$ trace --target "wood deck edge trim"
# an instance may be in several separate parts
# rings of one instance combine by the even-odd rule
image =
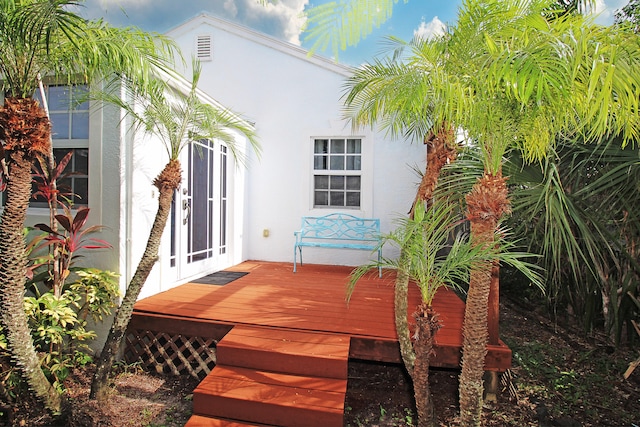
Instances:
[[[204,416],[204,415],[193,414],[185,425],[184,427],[219,427],[223,426],[230,427],[272,427],[265,424],[261,424],[245,422],[237,420],[219,418],[215,417]]]
[[[379,340],[369,340],[356,337],[352,337],[349,357],[351,359],[370,360],[387,363],[403,363],[401,356],[398,341],[394,342]],[[435,355],[431,358],[430,365],[434,367],[459,369],[461,365],[461,347],[449,345],[437,345],[433,347]],[[485,359],[485,370],[490,371],[503,372],[511,368],[512,350],[505,346],[487,346],[487,355]]]
[[[231,323],[192,318],[160,315],[154,313],[134,312],[127,330],[146,330],[171,334],[178,334],[188,336],[197,336],[203,338],[212,338],[216,340],[222,339],[235,325]]]
[[[231,323],[201,319],[172,316],[136,311],[133,315],[129,328],[177,334],[221,340],[235,325]],[[370,360],[391,363],[401,363],[401,359],[398,342],[387,338],[357,335],[351,335],[349,358],[355,359]],[[499,345],[489,345],[484,367],[488,370],[502,372],[510,368],[512,352],[501,340]],[[436,367],[460,368],[460,346],[435,343],[436,353],[432,360],[432,365]],[[274,329],[286,331],[307,331],[293,328],[278,327]],[[322,331],[308,331],[309,332],[326,333]],[[271,327],[262,327],[268,329]]]

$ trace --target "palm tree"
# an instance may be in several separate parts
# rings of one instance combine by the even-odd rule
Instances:
[[[165,57],[171,57],[172,45],[165,39],[133,29],[114,29],[101,22],[88,22],[67,9],[80,3],[73,0],[15,0],[2,2],[0,9],[0,66],[5,94],[4,105],[0,110],[0,136],[3,146],[1,151],[6,193],[5,204],[0,221],[0,314],[12,356],[24,375],[30,388],[44,401],[47,407],[55,411],[60,409],[60,398],[41,371],[39,359],[34,349],[23,308],[23,299],[26,267],[25,244],[22,233],[31,191],[31,169],[35,158],[49,155],[50,125],[47,116],[33,96],[41,76],[56,78],[63,82],[93,81],[110,76],[114,73],[123,73],[143,84],[148,78],[149,70],[155,66],[163,66]]]
[[[396,259],[384,257],[380,263],[376,262],[359,267],[352,272],[348,289],[349,298],[359,279],[371,271],[381,267],[397,271],[398,275],[405,274],[411,282],[420,287],[421,303],[412,315],[416,323],[410,357],[413,362],[412,369],[408,369],[412,378],[418,415],[418,423],[419,427],[435,425],[435,413],[432,402],[429,384],[429,369],[435,335],[440,327],[438,313],[434,311],[432,304],[437,292],[444,287],[460,289],[460,284],[468,283],[470,270],[477,262],[491,262],[497,258],[504,263],[521,271],[536,285],[541,286],[539,277],[534,271],[535,267],[521,260],[529,255],[507,249],[497,233],[493,245],[483,246],[473,245],[459,226],[462,219],[458,208],[459,204],[455,194],[439,191],[436,198],[427,203],[416,203],[413,217],[400,219],[396,230],[383,237],[381,245],[392,244],[403,254]],[[404,326],[409,334],[406,319],[408,312],[395,313],[405,317]]]
[[[626,32],[597,26],[581,15],[548,15],[549,1],[518,2],[501,0],[491,1],[465,0],[456,24],[443,38],[432,40],[415,40],[408,45],[411,54],[360,67],[346,86],[358,96],[347,97],[350,114],[363,110],[370,122],[381,120],[405,124],[412,116],[421,127],[428,122],[438,129],[445,123],[454,128],[464,129],[469,140],[481,149],[484,172],[466,197],[467,214],[471,227],[471,241],[478,246],[493,245],[494,234],[503,218],[510,210],[506,181],[502,174],[503,158],[511,147],[520,148],[526,161],[544,158],[556,135],[568,132],[581,134],[586,139],[595,139],[606,134],[620,134],[624,143],[638,136],[640,126],[634,89],[639,83],[637,38]],[[463,328],[464,342],[460,389],[461,417],[464,425],[479,425],[483,386],[482,378],[487,339],[487,305],[494,262],[475,265],[471,273]],[[382,81],[395,82],[395,100],[390,92],[386,99],[375,93]]]
[[[469,269],[468,259],[469,247],[459,235],[456,238],[447,257],[438,256],[440,250],[446,248],[455,227],[453,205],[445,203],[432,204],[428,209],[424,203],[415,204],[412,218],[400,219],[398,228],[393,232],[384,236],[381,245],[392,244],[397,246],[402,255],[397,259],[383,258],[380,264],[376,263],[359,267],[352,272],[348,290],[348,297],[350,297],[359,279],[373,269],[381,267],[397,271],[397,276],[403,276],[402,280],[408,287],[409,281],[415,282],[420,289],[422,302],[413,314],[416,325],[413,337],[415,344],[411,345],[411,339],[403,345],[402,352],[406,367],[412,379],[418,416],[418,426],[435,426],[435,414],[429,386],[429,363],[433,348],[435,334],[440,327],[437,313],[433,312],[432,303],[436,293],[442,286],[457,286],[457,280],[465,280],[464,274]],[[396,310],[396,330],[403,335],[409,335],[410,331],[407,321],[406,296],[403,296],[404,309]],[[396,290],[400,287],[396,280]]]
[[[544,160],[541,165],[525,165],[519,156],[511,156],[505,167],[511,177],[513,191],[514,231],[523,237],[532,250],[543,255],[542,261],[547,272],[548,296],[552,308],[570,306],[583,321],[586,329],[592,329],[596,317],[603,316],[605,329],[616,343],[620,341],[624,315],[622,307],[633,302],[626,300],[629,292],[635,296],[640,290],[636,277],[639,271],[637,250],[640,233],[639,205],[640,201],[636,186],[640,175],[637,147],[628,146],[623,149],[617,138],[609,138],[599,143],[577,144],[572,141],[560,140],[553,155]]]
[[[348,90],[345,96],[345,115],[355,128],[377,124],[392,137],[403,136],[413,140],[422,140],[427,148],[426,165],[413,203],[409,210],[409,219],[413,219],[415,210],[421,205],[430,206],[442,167],[456,158],[455,136],[451,127],[444,124],[437,129],[430,120],[429,107],[421,105],[413,95],[412,76],[399,71],[393,63],[377,62],[357,69],[345,85]],[[412,349],[411,338],[407,321],[408,309],[407,303],[409,278],[410,259],[401,247],[400,259],[394,287],[394,304],[396,331],[404,364],[410,375],[413,374],[415,355]]]
[[[255,150],[260,151],[252,126],[231,112],[220,107],[202,102],[197,87],[201,72],[201,68],[198,62],[194,60],[191,87],[186,97],[163,82],[172,80],[172,76],[162,73],[157,78],[155,90],[145,93],[138,93],[134,84],[132,96],[139,102],[130,102],[105,94],[103,98],[120,105],[133,119],[134,127],[143,128],[148,134],[155,135],[166,148],[169,161],[153,182],[159,193],[158,209],[150,232],[145,250],[135,272],[128,285],[126,293],[117,311],[106,342],[100,356],[92,383],[90,395],[92,399],[99,399],[105,396],[109,374],[117,356],[133,311],[133,307],[148,276],[157,260],[160,243],[171,209],[172,199],[182,180],[182,175],[179,157],[182,150],[192,142],[207,139],[226,144],[237,159],[243,160],[234,136],[236,131],[247,137]],[[135,104],[144,105],[144,111],[140,112],[135,109]]]
[[[633,31],[637,33],[640,32],[640,0],[630,0],[628,4],[624,7],[616,12],[615,19],[616,23],[629,25]]]

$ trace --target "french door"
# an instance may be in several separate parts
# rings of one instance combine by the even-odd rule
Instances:
[[[178,281],[217,270],[226,263],[227,249],[228,206],[227,149],[224,145],[215,144],[207,139],[188,144],[183,151],[181,158],[183,173],[183,181],[174,198],[171,219],[171,267]]]

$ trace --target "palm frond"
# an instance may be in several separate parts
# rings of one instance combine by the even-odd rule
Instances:
[[[470,242],[466,233],[460,231],[461,217],[456,214],[457,210],[454,204],[439,202],[434,204],[428,210],[418,208],[415,212],[415,218],[402,218],[397,221],[398,226],[394,231],[383,236],[381,246],[390,245],[403,252],[406,256],[397,258],[383,257],[380,263],[374,262],[356,268],[352,273],[347,288],[347,299],[351,296],[357,283],[365,274],[380,267],[393,271],[397,271],[409,265],[407,272],[411,280],[419,287],[422,301],[428,305],[432,304],[433,299],[440,288],[447,287],[460,289],[468,282],[471,269],[487,262],[499,261],[519,270],[536,286],[543,288],[538,266],[527,261],[536,255],[512,250],[517,246],[504,240],[507,233],[503,230],[496,234],[495,244],[485,246],[475,245]],[[407,262],[402,267],[399,262]]]
[[[307,11],[308,20],[304,42],[313,42],[310,51],[314,52],[330,48],[333,56],[337,58],[340,50],[344,50],[349,46],[354,46],[391,17],[394,6],[399,0],[372,0],[368,1],[354,0],[338,0],[313,7]]]

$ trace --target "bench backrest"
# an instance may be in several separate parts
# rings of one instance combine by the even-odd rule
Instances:
[[[371,241],[379,241],[380,237],[380,219],[361,218],[346,214],[330,214],[319,217],[302,217],[302,225],[300,235],[301,238],[319,239],[337,239],[348,240]]]

